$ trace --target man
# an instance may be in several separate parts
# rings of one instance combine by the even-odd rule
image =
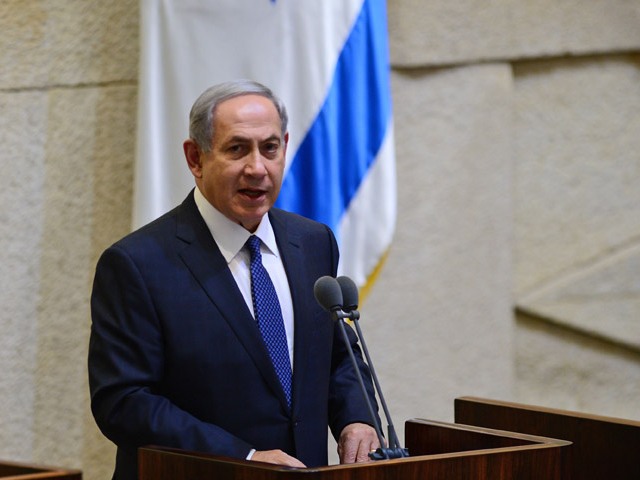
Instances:
[[[286,109],[267,87],[248,81],[224,83],[206,90],[194,104],[190,116],[190,138],[184,142],[184,154],[197,185],[180,206],[108,248],[98,262],[92,296],[92,326],[89,350],[89,374],[93,415],[102,432],[118,446],[114,479],[136,479],[137,448],[148,443],[299,467],[327,464],[327,424],[337,439],[341,462],[367,461],[367,453],[379,446],[346,349],[336,325],[314,300],[313,285],[320,276],[336,274],[339,252],[330,228],[293,214],[272,208],[281,187],[288,139]],[[278,299],[268,315],[277,310],[284,366],[272,363],[270,342],[263,340],[256,318],[261,310],[252,294],[253,264],[245,243],[252,235],[261,239],[256,243]],[[373,390],[367,368],[358,352],[357,357],[373,402]],[[282,380],[277,374],[283,370],[288,371]],[[358,342],[350,331],[352,345]]]

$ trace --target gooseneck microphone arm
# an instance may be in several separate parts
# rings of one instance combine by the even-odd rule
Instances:
[[[381,447],[368,455],[374,460],[409,457],[408,450],[401,447],[385,400],[358,322],[360,315],[357,310],[358,302],[358,289],[354,282],[348,277],[340,277],[336,278],[325,276],[317,280],[314,286],[314,294],[321,306],[332,313],[333,317],[339,324],[347,348],[371,416]],[[354,321],[364,354],[387,420],[389,437],[389,446],[385,447],[380,424],[372,406],[347,335],[344,321],[345,317]]]
[[[389,441],[389,447],[391,450],[401,448],[390,413],[379,383],[378,378],[373,365],[358,322],[356,318],[354,322],[363,349],[375,386],[378,395],[380,399],[380,402],[387,420],[387,429]],[[409,456],[407,455],[400,455],[400,457]],[[396,458],[395,456],[390,458]]]
[[[392,451],[400,449],[400,453],[407,453],[400,455],[395,455],[391,458],[403,457],[408,456],[408,451],[402,449],[386,402],[365,341],[359,322],[360,315],[357,309],[358,305],[358,288],[351,278],[344,276],[340,276],[336,280],[340,287],[343,298],[343,307],[344,311],[348,316],[354,322],[359,339],[374,382],[375,387],[388,424],[387,427],[389,442],[388,446]]]
[[[334,321],[338,322],[346,349],[348,353],[364,398],[376,432],[380,445],[384,445],[384,439],[381,427],[365,386],[361,373],[347,334],[344,322],[345,315],[342,311],[342,292],[339,285],[333,277],[325,276],[318,279],[314,286],[314,294],[318,303],[332,314]]]

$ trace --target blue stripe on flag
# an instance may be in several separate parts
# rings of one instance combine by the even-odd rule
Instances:
[[[365,0],[361,11],[338,59],[333,80],[322,108],[295,155],[283,183],[277,206],[327,224],[336,232],[341,218],[374,160],[383,142],[391,113],[386,15],[385,0]]]

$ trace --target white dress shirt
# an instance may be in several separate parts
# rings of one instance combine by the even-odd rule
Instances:
[[[249,267],[250,261],[250,253],[244,246],[251,233],[243,227],[229,219],[210,204],[197,187],[194,191],[194,198],[199,211],[208,227],[217,245],[225,259],[250,311],[255,317],[251,292],[251,280]],[[290,361],[293,369],[293,344],[294,324],[292,299],[286,274],[278,248],[272,226],[267,215],[265,215],[254,234],[260,238],[262,242],[261,247],[262,261],[274,285],[280,303],[287,340]]]

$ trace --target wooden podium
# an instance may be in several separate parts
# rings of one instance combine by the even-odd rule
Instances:
[[[570,442],[523,434],[500,431],[481,427],[467,426],[416,419],[405,423],[406,446],[412,456],[407,458],[377,461],[365,464],[328,466],[324,467],[300,469],[234,459],[172,449],[148,447],[139,450],[139,480],[238,480],[242,479],[261,480],[381,480],[385,479],[456,480],[460,479],[497,480],[557,480],[566,478],[564,470],[568,464]]]
[[[8,462],[0,462],[0,480],[53,480],[82,480],[82,475],[80,471],[76,470],[69,470],[52,467],[48,467]]]
[[[604,479],[627,480],[640,480],[640,422],[574,412],[485,399],[473,397],[463,397],[455,400],[455,421],[459,423],[560,438],[572,442],[568,477],[577,480],[600,480]]]

